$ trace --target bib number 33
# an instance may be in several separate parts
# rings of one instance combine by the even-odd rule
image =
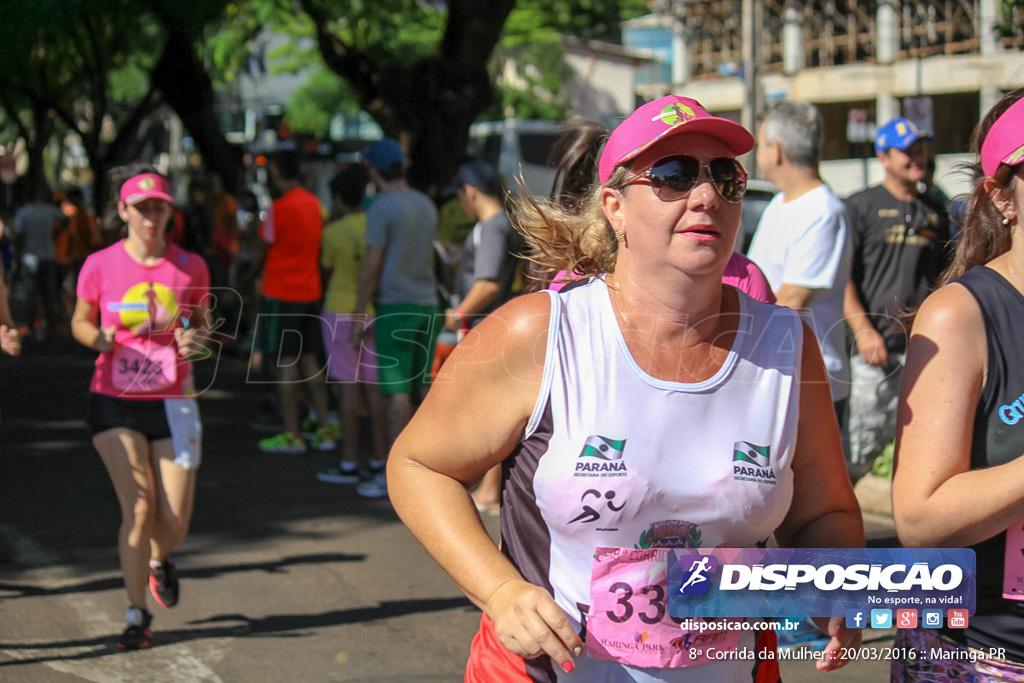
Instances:
[[[593,560],[590,593],[591,602],[587,622],[586,647],[589,655],[597,658],[645,668],[679,668],[697,666],[713,661],[707,657],[707,649],[736,651],[739,643],[739,631],[722,629],[689,632],[680,630],[680,621],[667,613],[667,549],[597,548]],[[700,622],[704,620],[694,618],[689,621]]]

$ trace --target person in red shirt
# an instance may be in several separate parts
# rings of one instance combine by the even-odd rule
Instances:
[[[319,377],[321,370],[319,359],[321,336],[319,320],[322,291],[319,263],[323,216],[319,200],[301,186],[298,153],[290,151],[277,153],[267,166],[270,179],[281,195],[273,202],[270,215],[261,228],[261,240],[267,245],[263,270],[262,304],[256,332],[264,358],[275,360],[277,394],[283,429],[280,434],[260,440],[258,446],[261,451],[272,453],[303,453],[308,447],[300,434],[299,383],[305,383],[309,389],[319,425],[310,443],[315,450],[334,450],[337,436],[327,423],[328,405],[326,386]]]

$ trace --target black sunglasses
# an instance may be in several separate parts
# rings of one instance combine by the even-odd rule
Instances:
[[[639,176],[648,180],[655,194],[660,200],[668,202],[678,201],[688,195],[704,177],[705,169],[712,184],[718,193],[726,202],[737,203],[741,201],[745,193],[747,185],[747,175],[741,164],[736,159],[724,157],[709,159],[706,164],[696,157],[686,155],[679,155],[661,158]]]

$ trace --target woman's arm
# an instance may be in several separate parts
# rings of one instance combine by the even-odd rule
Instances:
[[[961,285],[949,285],[930,295],[916,315],[903,376],[897,420],[896,463],[893,485],[894,517],[899,538],[904,545],[922,547],[969,546],[987,539],[1008,528],[1016,520],[1024,516],[1024,457],[1001,465],[977,470],[970,470],[974,418],[987,367],[987,346],[983,316],[975,298]]]
[[[6,285],[3,264],[0,262],[0,350],[12,355],[19,355],[21,350],[20,336],[10,312],[8,298],[8,291]]]
[[[802,349],[798,431],[795,454],[793,458],[794,492],[790,509],[783,523],[775,533],[780,547],[838,548],[864,547],[863,520],[847,472],[827,374],[824,367],[818,343],[810,329],[804,322]],[[846,628],[844,617],[814,617],[813,621],[819,629],[830,637],[824,657],[816,662],[816,669],[823,671],[835,670],[849,663],[839,657],[845,649],[858,647],[861,641],[861,630]]]
[[[783,523],[775,533],[780,547],[864,547],[863,523],[858,503],[854,495],[847,472],[828,379],[815,336],[804,323],[799,409],[799,423],[793,464],[794,478],[794,493],[790,509]]]
[[[571,661],[570,651],[582,652],[582,645],[567,617],[545,590],[528,583],[496,547],[482,523],[466,488],[507,457],[519,442],[535,406],[541,386],[551,304],[546,293],[517,297],[489,316],[458,345],[431,386],[426,398],[395,444],[389,458],[387,477],[392,503],[405,524],[473,602],[494,618],[497,636],[510,651],[527,658],[547,654],[559,665]]]
[[[72,336],[80,343],[87,347],[102,352],[106,352],[110,350],[113,344],[115,327],[100,329],[97,324],[98,308],[95,302],[86,301],[80,298],[76,302],[75,309],[72,316],[71,325]]]

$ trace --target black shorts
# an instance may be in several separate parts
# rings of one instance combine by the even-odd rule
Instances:
[[[284,358],[295,358],[307,354],[322,357],[321,312],[321,302],[318,300],[306,302],[290,302],[264,297],[258,318],[255,336],[258,346],[266,355]]]
[[[129,429],[141,433],[150,441],[172,438],[164,400],[131,400],[93,393],[91,397],[88,421],[94,435],[115,428]]]

